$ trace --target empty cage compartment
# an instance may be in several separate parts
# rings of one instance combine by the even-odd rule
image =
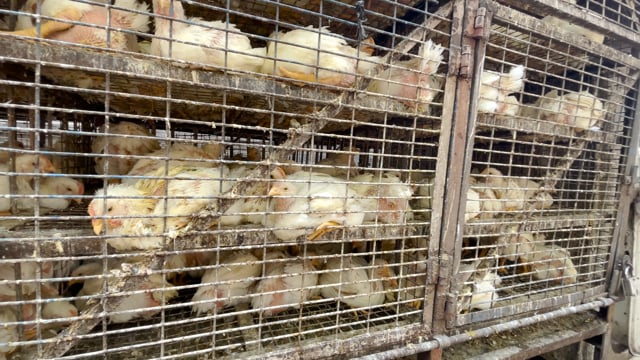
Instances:
[[[432,255],[440,240],[433,237],[432,208],[442,206],[442,198],[432,193],[436,169],[447,165],[438,148],[444,145],[443,128],[450,126],[456,78],[447,72],[452,34],[453,3],[437,5],[411,1],[391,2],[158,1],[64,2],[57,7],[50,1],[0,2],[7,26],[19,23],[15,34],[0,33],[1,46],[8,51],[0,57],[0,122],[3,160],[0,175],[8,184],[3,196],[8,205],[0,222],[2,251],[0,289],[7,287],[0,304],[9,339],[0,349],[9,359],[28,358],[218,358],[294,356],[324,358],[362,355],[418,339],[429,331],[434,286],[426,271],[438,265]],[[71,190],[47,190],[49,178],[77,185]],[[19,168],[25,155],[38,159]]]
[[[453,280],[455,300],[449,311],[457,313],[450,326],[474,325],[557,307],[576,305],[606,293],[608,275],[613,257],[612,250],[616,237],[621,185],[631,133],[630,125],[634,117],[638,69],[634,59],[627,63],[622,56],[605,56],[600,47],[578,35],[562,37],[548,35],[551,29],[538,20],[504,7],[491,7],[492,20],[485,47],[480,55],[483,67],[477,86],[477,117],[466,189],[465,226],[457,241],[459,261]]]

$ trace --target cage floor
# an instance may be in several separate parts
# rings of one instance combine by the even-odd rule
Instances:
[[[236,358],[240,352],[253,353],[262,353],[293,345],[299,346],[330,340],[334,338],[343,339],[384,326],[398,326],[419,322],[421,318],[420,314],[406,315],[399,315],[390,308],[382,308],[365,314],[352,311],[345,312],[337,311],[337,303],[332,302],[307,306],[300,310],[290,310],[272,317],[260,319],[257,315],[238,313],[232,308],[227,308],[214,315],[195,315],[190,308],[178,306],[168,308],[162,317],[157,315],[150,319],[122,324],[107,324],[104,333],[100,324],[90,333],[84,336],[65,356],[79,359],[92,357],[97,354],[106,359],[133,359],[180,356],[185,355],[189,358],[207,359],[212,358]],[[19,355],[12,358],[14,360],[26,358]],[[189,297],[184,293],[181,298]]]

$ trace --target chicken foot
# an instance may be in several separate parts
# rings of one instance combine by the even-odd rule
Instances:
[[[334,221],[326,221],[318,226],[314,231],[314,232],[307,236],[307,240],[312,241],[324,235],[330,231],[333,230],[329,227],[334,226],[339,226],[342,224],[341,223]]]

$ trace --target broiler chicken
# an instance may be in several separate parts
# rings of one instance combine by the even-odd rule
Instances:
[[[75,201],[79,203],[83,200],[79,197],[84,194],[84,187],[81,182],[65,176],[57,176],[55,177],[42,177],[39,183],[39,195],[42,196],[37,199],[40,207],[59,210],[67,209],[71,201]],[[18,203],[18,209],[33,209],[35,200],[22,198]],[[23,195],[33,195],[36,191],[29,193],[20,193]]]
[[[472,283],[464,286],[459,298],[458,305],[458,312],[467,312],[473,310],[487,310],[493,307],[499,299],[499,295],[496,288],[501,284],[501,277],[493,270],[488,269],[476,270],[473,264],[462,264],[459,272],[475,271],[471,277]]]
[[[273,74],[299,81],[332,85],[342,87],[352,87],[356,79],[356,74],[365,74],[379,63],[379,57],[371,56],[369,49],[365,48],[358,49],[349,46],[343,38],[330,32],[327,27],[315,28],[311,26],[286,32],[273,33],[267,47],[267,55],[262,66],[262,72],[266,74]]]
[[[147,129],[139,125],[128,122],[122,122],[115,124],[111,124],[106,131],[107,136],[97,136],[93,141],[91,145],[92,153],[99,154],[94,161],[96,162],[95,169],[97,174],[114,175],[124,175],[128,173],[136,163],[137,159],[131,158],[130,155],[144,155],[159,149],[160,148],[158,140],[154,138]],[[104,126],[99,129],[100,133],[105,134]]]
[[[531,270],[534,279],[548,281],[552,284],[559,285],[576,284],[578,273],[569,253],[567,249],[554,245],[549,245],[541,243],[537,243],[533,249],[527,253],[522,255],[523,263],[527,265]]]
[[[149,32],[149,10],[147,4],[134,0],[116,0],[113,6],[109,8],[82,2],[69,0],[42,0],[39,14],[53,19],[43,19],[39,33],[36,26],[36,18],[31,15],[22,15],[18,17],[15,34],[19,35],[45,38],[74,43],[99,47],[108,47],[120,50],[138,51],[137,42],[135,34],[125,32],[121,30],[144,33]],[[20,11],[30,14],[38,14],[38,0],[28,0]],[[92,25],[88,26],[70,23],[74,21]],[[99,0],[95,2],[111,3],[109,1]],[[104,28],[108,26],[109,32]]]
[[[205,149],[201,149],[191,144],[179,143],[174,143],[168,150],[162,149],[146,154],[145,158],[137,161],[127,175],[132,176],[139,176],[153,173],[160,169],[165,167],[170,168],[174,168],[178,166],[199,167],[212,167],[217,166],[220,154],[216,151],[212,154]],[[124,179],[122,183],[134,184],[139,178],[132,177]]]
[[[429,40],[421,45],[420,55],[407,61],[401,62],[394,66],[389,68],[370,83],[367,89],[370,92],[389,95],[399,100],[409,107],[416,107],[420,113],[426,113],[438,92],[441,88],[441,81],[436,78],[436,73],[443,60],[444,47]]]
[[[142,233],[142,223],[145,218],[151,215],[155,208],[158,200],[149,197],[149,193],[145,193],[132,186],[124,184],[111,185],[106,188],[96,191],[95,196],[88,207],[88,212],[92,219],[92,226],[95,234],[100,235],[103,229],[108,236],[107,243],[118,250],[123,251],[134,249],[146,249],[161,248],[163,240],[161,236],[145,235],[131,237]]]
[[[350,189],[362,197],[361,202],[366,211],[364,221],[377,221],[388,224],[401,224],[411,217],[411,208],[409,203],[413,194],[413,188],[408,184],[402,181],[398,175],[394,173],[387,172],[385,173],[366,173],[352,178],[353,183],[349,185]]]
[[[536,239],[532,233],[520,231],[520,225],[514,225],[503,228],[503,233],[496,241],[497,250],[500,255],[500,272],[504,274],[509,273],[504,267],[507,260],[516,263],[522,264],[527,255],[534,250]]]
[[[38,279],[38,272],[40,279],[50,279],[53,275],[53,264],[49,262],[38,263],[29,261],[23,261],[19,263],[20,269],[20,279],[15,278],[16,273],[15,264],[11,263],[4,263],[0,264],[0,280],[8,281],[10,282],[0,285],[0,301],[17,301],[17,294],[16,287],[18,284],[18,280],[20,280],[20,291],[23,297],[34,297],[39,286],[42,297],[47,298],[58,297],[58,291],[51,282],[42,282],[28,281]]]
[[[481,78],[480,92],[477,111],[480,113],[493,113],[511,115],[517,115],[519,108],[519,104],[515,96],[509,96],[509,94],[520,92],[524,85],[524,76],[525,70],[524,66],[519,65],[511,68],[508,73],[500,73],[487,70],[483,71]]]
[[[235,306],[241,304],[247,304],[251,302],[251,298],[247,296],[252,290],[255,283],[260,276],[262,271],[262,265],[257,257],[250,253],[246,252],[235,252],[220,259],[220,265],[206,270],[202,277],[201,284],[192,298],[193,304],[192,303],[193,310],[199,314],[215,310],[216,309],[220,310],[226,306]],[[212,261],[212,265],[217,265]]]
[[[252,48],[249,37],[238,30],[234,24],[217,21],[206,21],[199,18],[186,18],[181,1],[171,0],[153,0],[153,5],[155,16],[155,36],[152,40],[150,51],[154,55],[191,62],[210,64],[218,67],[241,71],[260,72],[266,53],[266,48]]]
[[[271,260],[271,262],[266,263],[263,278],[256,284],[255,293],[259,295],[252,298],[251,302],[252,308],[258,310],[265,316],[271,316],[277,314],[290,308],[299,309],[302,304],[312,297],[319,295],[319,289],[317,288],[318,276],[316,269],[311,260],[292,259],[280,251],[270,251],[265,255],[265,260]]]
[[[287,176],[281,168],[277,167],[271,172],[274,180],[269,191],[270,203],[270,212],[266,217],[266,225],[278,239],[285,241],[293,240],[307,233],[307,239],[311,240],[315,239],[329,231],[331,226],[354,226],[361,225],[365,216],[360,200],[352,189],[345,184],[344,180],[320,173],[313,173],[302,171]],[[315,229],[308,235],[309,228]]]
[[[394,273],[385,260],[378,259],[370,265],[365,259],[355,256],[341,258],[331,258],[326,263],[324,272],[320,275],[318,283],[321,288],[321,294],[324,298],[337,300],[355,309],[365,310],[384,304],[387,292],[398,285]]]
[[[496,196],[500,200],[505,211],[516,211],[525,209],[529,207],[537,193],[543,191],[542,186],[536,182],[526,179],[510,177],[504,175],[497,169],[489,167],[483,170],[480,175],[484,176],[484,185],[493,191]]]
[[[603,120],[605,115],[604,106],[601,100],[586,91],[578,92],[569,92],[563,95],[559,94],[558,90],[553,90],[539,98],[533,107],[528,107],[522,111],[523,116],[569,125],[577,131],[583,131],[591,128]]]
[[[103,264],[100,262],[92,262],[80,266],[71,272],[71,277],[79,280],[84,285],[77,295],[76,304],[77,308],[81,311],[87,308],[89,300],[99,301],[100,296],[108,296],[107,305],[109,321],[113,323],[123,323],[138,318],[149,318],[161,311],[161,307],[173,299],[178,296],[178,292],[174,289],[172,284],[163,280],[162,274],[152,274],[147,276],[139,288],[125,293],[108,293],[108,295],[103,295],[103,281],[107,281],[100,275],[103,275]],[[112,308],[108,305],[109,301],[113,301],[120,297],[124,297],[116,307]]]
[[[142,225],[152,234],[157,234],[165,232],[171,232],[182,228],[188,224],[192,214],[203,209],[207,205],[216,203],[218,197],[232,188],[235,180],[226,178],[230,172],[226,166],[212,167],[191,167],[179,166],[169,170],[169,180],[145,179],[136,183],[136,187],[157,197],[166,195],[168,199],[159,198],[152,212],[152,217],[144,220]],[[227,226],[240,224],[242,220],[241,209],[243,204],[237,203],[226,211],[217,221],[221,224]],[[159,169],[155,175],[164,174],[164,169]]]
[[[49,159],[41,155],[25,155],[18,155],[15,160],[15,170],[18,175],[15,178],[16,187],[19,194],[33,194],[33,190],[30,183],[34,177],[33,173],[52,173],[57,171]],[[7,175],[10,171],[8,164],[0,164],[0,195],[7,195],[12,194],[10,187],[10,179],[11,175]],[[0,213],[8,214],[11,207],[11,199],[7,197],[0,197]]]
[[[8,307],[0,307],[0,360],[6,360],[8,355],[12,354],[17,349],[17,345],[11,345],[10,343],[18,342],[20,339],[18,331],[18,318],[13,310]]]

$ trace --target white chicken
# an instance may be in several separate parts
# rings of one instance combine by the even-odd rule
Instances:
[[[238,30],[234,24],[217,21],[206,21],[199,18],[186,18],[181,1],[171,0],[153,0],[154,14],[159,15],[155,17],[155,36],[152,40],[150,50],[151,54],[185,61],[208,64],[227,69],[254,72],[260,72],[266,53],[266,48],[252,48],[249,37]]]
[[[175,231],[182,228],[188,224],[192,214],[204,208],[210,204],[215,204],[219,196],[232,188],[235,180],[226,178],[230,171],[226,166],[212,167],[192,167],[178,166],[169,171],[170,180],[145,179],[136,183],[136,187],[157,197],[167,195],[167,199],[159,198],[151,214],[151,218],[143,220],[143,227],[147,230],[146,234],[157,234]],[[230,208],[218,219],[219,223],[226,226],[237,225],[241,223],[242,219],[240,212],[243,204],[239,203]],[[158,172],[164,174],[164,169],[160,169]]]
[[[258,296],[252,298],[251,301],[252,308],[258,310],[265,316],[271,316],[277,314],[290,308],[299,309],[302,304],[312,297],[320,295],[317,287],[318,279],[318,275],[314,266],[312,260],[292,259],[280,251],[271,251],[266,253],[265,260],[273,261],[265,264],[265,269],[263,277],[256,285],[255,292]]]
[[[267,56],[264,60],[261,71],[266,74],[273,74],[299,81],[332,85],[342,87],[351,87],[355,82],[357,74],[365,74],[379,63],[379,57],[371,56],[369,49],[363,48],[358,49],[348,46],[345,40],[338,35],[332,33],[325,27],[315,28],[311,25],[305,28],[297,29],[287,32],[273,33],[267,47]]]
[[[354,190],[348,187],[344,180],[320,173],[314,173],[302,171],[287,176],[282,168],[276,167],[271,173],[274,180],[268,194],[271,198],[269,212],[266,217],[266,225],[279,240],[290,241],[308,233],[307,240],[313,240],[329,231],[331,226],[357,226],[362,224],[365,216],[361,202]],[[308,235],[309,228],[315,229]]]
[[[92,153],[99,154],[94,161],[96,162],[95,169],[97,174],[114,175],[124,175],[128,173],[136,163],[137,159],[129,157],[132,155],[144,155],[159,149],[160,148],[158,140],[153,138],[149,130],[140,125],[128,122],[122,122],[115,124],[111,124],[106,131],[107,136],[97,136],[93,141],[91,145]],[[103,125],[99,130],[100,133],[105,134],[105,129]]]
[[[440,45],[429,40],[422,44],[419,53],[420,55],[407,61],[401,62],[385,71],[370,83],[367,89],[370,92],[389,95],[399,100],[409,107],[416,107],[420,113],[426,113],[442,85],[435,75],[443,60],[443,53],[445,49]]]
[[[172,284],[163,280],[162,274],[154,274],[148,275],[142,283],[139,288],[125,293],[109,293],[106,296],[103,291],[103,281],[107,281],[103,278],[103,264],[100,262],[90,262],[82,265],[72,271],[71,277],[83,283],[83,286],[77,295],[76,304],[77,308],[81,311],[86,309],[88,304],[89,300],[99,301],[100,297],[107,296],[109,300],[113,301],[119,298],[124,297],[116,307],[112,308],[107,305],[109,321],[113,323],[123,323],[138,318],[149,318],[160,312],[162,306],[178,296],[178,292],[174,289]]]
[[[145,33],[149,31],[149,24],[148,7],[145,3],[134,0],[116,0],[113,6],[109,9],[105,7],[77,1],[67,0],[43,0],[40,7],[40,15],[54,19],[43,19],[39,34],[35,26],[37,18],[30,15],[22,15],[18,17],[15,34],[26,36],[47,38],[67,42],[100,47],[108,47],[121,50],[138,51],[137,42],[135,34],[125,32],[121,30]],[[30,14],[38,14],[37,0],[28,0],[24,5],[21,11]],[[92,25],[88,26],[74,24],[68,21],[75,21]],[[99,0],[95,2],[111,3],[110,1]],[[108,32],[104,28],[108,26]]]
[[[220,310],[226,306],[232,306],[251,303],[251,298],[247,296],[252,290],[253,286],[260,276],[262,271],[262,264],[257,257],[250,253],[246,252],[233,252],[233,253],[221,259],[219,266],[207,269],[202,277],[201,284],[198,288],[192,299],[193,303],[191,308],[198,314],[212,311],[216,309]],[[211,265],[216,265],[213,261]]]
[[[149,198],[147,193],[141,191],[132,186],[124,184],[110,185],[105,189],[101,189],[97,191],[87,210],[92,219],[92,226],[95,234],[100,235],[103,231],[109,236],[107,243],[118,250],[123,251],[134,249],[147,249],[160,248],[163,241],[162,237],[149,235],[141,236],[132,236],[141,234],[142,222],[144,218],[151,215],[156,206],[157,199]]]
[[[398,286],[395,274],[386,261],[378,258],[371,264],[361,257],[351,256],[340,258],[330,258],[325,265],[325,271],[320,275],[318,283],[321,288],[321,294],[324,298],[337,300],[346,304],[351,308],[365,310],[382,305],[385,301],[387,292]]]
[[[577,280],[578,273],[570,255],[569,251],[561,247],[554,245],[548,245],[541,243],[537,243],[531,251],[522,255],[522,260],[531,270],[534,279],[548,281],[552,284],[560,285],[575,284]]]
[[[526,179],[506,176],[497,169],[489,167],[483,170],[479,175],[484,176],[484,185],[493,191],[496,196],[502,203],[504,211],[516,211],[528,208],[533,201],[535,195],[543,190],[541,185],[534,181]]]
[[[36,293],[36,289],[40,287],[42,297],[47,298],[58,297],[58,292],[52,283],[46,282],[28,281],[37,279],[38,273],[41,279],[47,279],[53,277],[53,264],[49,262],[38,263],[29,261],[23,261],[19,263],[20,267],[20,279],[15,278],[16,271],[14,263],[4,263],[0,264],[0,280],[8,281],[10,282],[0,285],[0,301],[13,301],[17,300],[16,288],[17,282],[16,280],[20,280],[21,288],[20,288],[22,296],[27,297],[32,297]]]
[[[495,304],[499,299],[499,295],[497,291],[498,285],[500,285],[502,280],[500,276],[494,270],[486,269],[477,269],[471,277],[473,283],[465,285],[459,297],[458,304],[458,312],[467,312],[473,310],[487,310],[495,306]],[[459,272],[473,271],[473,264],[462,264]]]
[[[54,177],[42,177],[39,183],[39,195],[42,196],[37,199],[40,207],[58,210],[62,210],[67,208],[71,201],[82,202],[80,196],[84,194],[84,187],[81,182],[66,176],[56,176]],[[18,209],[32,209],[34,206],[34,200],[30,199],[21,199],[18,203]],[[20,193],[23,195],[33,195],[36,191],[29,193]]]
[[[519,105],[516,97],[508,94],[520,92],[524,85],[524,79],[525,69],[523,65],[519,65],[511,68],[508,73],[500,73],[488,70],[484,70],[481,76],[481,81],[480,92],[477,110],[480,113],[493,113],[511,115],[515,115],[518,113]]]
[[[583,131],[593,127],[603,120],[605,115],[604,106],[601,100],[591,94],[587,91],[577,92],[569,92],[563,95],[559,94],[558,90],[553,90],[538,99],[534,108],[528,108],[524,114],[530,117],[571,126],[577,131]]]
[[[146,154],[145,159],[139,159],[127,174],[130,176],[139,176],[153,173],[164,167],[173,168],[177,166],[204,167],[212,167],[217,166],[220,154],[215,152],[212,154],[207,151],[207,149],[202,149],[190,144],[180,143],[174,143],[168,150],[162,149]],[[134,184],[138,179],[137,177],[123,179],[122,183]],[[169,160],[164,160],[168,157]]]
[[[354,192],[362,197],[360,201],[366,211],[364,221],[377,221],[388,224],[402,224],[412,216],[412,210],[409,203],[413,194],[413,188],[408,184],[402,181],[398,175],[390,172],[380,173],[372,173],[371,172],[356,176],[351,179],[353,182],[349,186]]]
[[[497,251],[501,256],[500,259],[500,270],[503,274],[508,272],[504,267],[506,260],[516,263],[522,264],[527,255],[533,251],[535,247],[535,243],[536,239],[532,233],[520,231],[520,225],[512,225],[510,226],[505,226],[502,231],[502,235],[498,237],[496,241]]]
[[[52,173],[57,171],[49,159],[41,155],[24,155],[20,155],[15,158],[15,172],[22,175],[15,176],[15,183],[19,194],[33,194],[33,190],[30,184],[34,176],[33,173]],[[0,164],[0,195],[8,195],[12,193],[10,187],[10,179],[11,175],[9,175],[10,169],[8,164]],[[11,207],[11,199],[3,196],[0,200],[0,213],[8,214]]]

